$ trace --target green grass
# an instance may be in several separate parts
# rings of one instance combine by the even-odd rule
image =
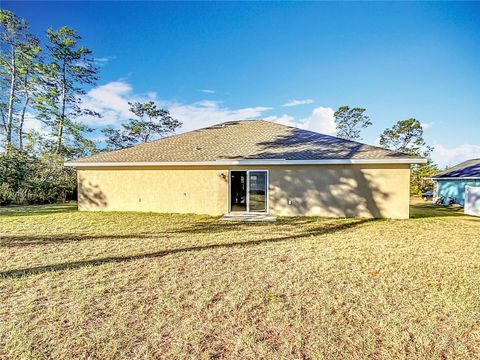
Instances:
[[[231,223],[204,216],[139,213],[79,213],[70,205],[16,207],[0,209],[0,358],[105,359],[132,358],[243,358],[257,359],[341,358],[450,358],[480,358],[480,219],[461,215],[461,210],[437,207],[416,202],[412,207],[413,218],[409,220],[328,219],[322,218],[283,218],[275,223]]]

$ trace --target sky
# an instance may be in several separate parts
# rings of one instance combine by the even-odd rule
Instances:
[[[334,110],[343,105],[366,108],[373,125],[362,133],[364,142],[377,145],[381,131],[399,121],[414,117],[424,125],[424,137],[435,148],[432,157],[442,167],[480,156],[480,3],[437,2],[351,2],[238,3],[202,2],[40,2],[2,1],[1,6],[28,20],[33,32],[41,36],[48,27],[58,28],[64,25],[76,29],[82,37],[82,44],[91,49],[101,70],[99,83],[89,89],[83,103],[104,116],[94,122],[90,119],[83,120],[96,127],[111,126],[116,127],[129,118],[128,101],[153,100],[170,111],[172,115],[183,122],[182,132],[226,121],[245,119],[266,119],[327,134],[335,135]],[[101,142],[101,138],[96,132],[92,137]]]

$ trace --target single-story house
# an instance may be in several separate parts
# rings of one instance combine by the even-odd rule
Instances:
[[[245,120],[228,122],[119,150],[101,153],[65,163],[78,169],[78,209],[84,211],[92,210],[123,211],[145,211],[171,213],[193,213],[215,215],[230,213],[255,213],[286,216],[374,217],[409,218],[409,193],[410,167],[412,163],[423,163],[424,159],[377,147],[262,120]]]
[[[480,185],[480,159],[473,159],[461,163],[435,175],[429,179],[435,182],[434,198],[436,199],[443,196],[448,202],[448,198],[452,198],[455,204],[464,205],[465,199],[465,192],[466,186],[479,187]]]

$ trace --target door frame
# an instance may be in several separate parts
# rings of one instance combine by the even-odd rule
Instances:
[[[228,214],[269,214],[269,169],[233,169],[228,171],[228,202],[227,206]],[[249,173],[254,171],[262,172],[266,172],[266,183],[265,206],[265,211],[250,211],[250,180]],[[246,172],[246,211],[231,211],[231,172],[235,172],[237,171],[242,171]]]

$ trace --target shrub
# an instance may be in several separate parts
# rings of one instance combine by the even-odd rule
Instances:
[[[12,149],[8,151],[0,154],[0,205],[17,204],[40,204],[62,202],[73,198],[76,188],[76,174],[73,169],[64,167],[63,163],[64,159],[60,156],[54,154],[48,153],[43,154],[38,157],[30,156],[22,151]]]
[[[429,159],[426,164],[421,164],[413,165],[411,171],[410,187],[410,191],[412,195],[420,195],[427,190],[431,190],[435,187],[433,181],[425,179],[437,174],[439,170],[437,166]]]

